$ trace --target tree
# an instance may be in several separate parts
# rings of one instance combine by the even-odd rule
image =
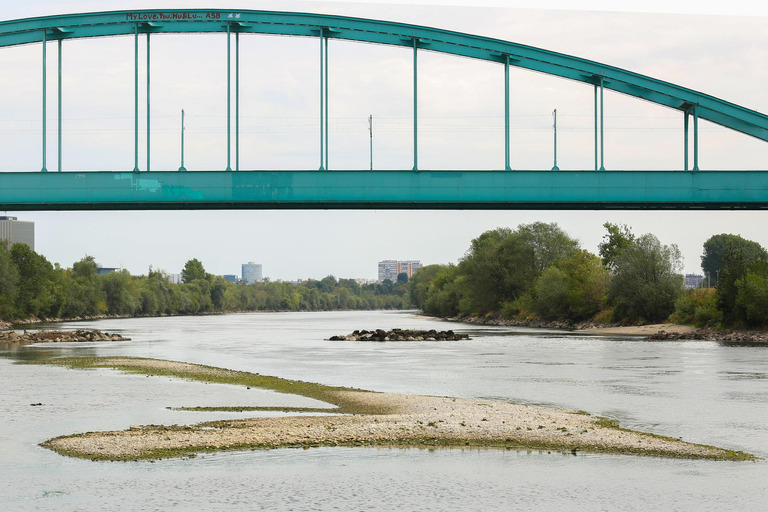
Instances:
[[[0,319],[12,319],[15,314],[15,302],[17,294],[18,270],[12,260],[6,245],[0,241]]]
[[[63,300],[57,285],[57,277],[52,264],[43,256],[33,251],[25,244],[16,243],[12,247],[10,253],[19,275],[18,292],[16,299],[16,310],[19,317],[33,316],[38,317],[58,317]]]
[[[579,248],[579,242],[572,238],[555,223],[534,222],[530,224],[523,224],[515,231],[532,250],[535,258],[534,267],[537,274],[541,274],[544,270],[558,261],[569,256]]]
[[[768,253],[759,243],[745,239],[738,235],[728,234],[719,234],[711,237],[704,243],[703,247],[704,251],[701,257],[701,265],[702,269],[712,285],[717,285],[720,275],[719,275],[725,263],[726,257],[729,251],[733,253],[738,252],[743,259],[746,266],[750,266],[751,264],[759,259],[764,260],[768,260]]]
[[[408,276],[406,272],[402,272],[397,275],[397,284],[404,284],[408,282]]]
[[[199,279],[207,279],[209,275],[205,270],[201,261],[195,258],[193,258],[185,263],[184,267],[182,270],[181,275],[183,283],[190,283]]]
[[[542,317],[548,319],[558,318],[578,321],[590,318],[597,314],[605,304],[610,277],[607,269],[598,257],[584,250],[578,250],[571,255],[546,269],[536,280],[532,292],[531,302],[535,311]]]
[[[768,324],[768,262],[761,260],[752,265],[745,275],[736,282],[737,291],[736,305],[743,314],[743,320],[748,325],[756,327],[762,327]]]
[[[599,254],[602,259],[602,263],[610,269],[615,271],[616,260],[623,251],[634,243],[635,237],[628,226],[615,224],[607,222],[602,225],[607,230],[607,234],[603,236],[603,240],[599,245]]]
[[[632,244],[624,248],[615,259],[615,268],[608,294],[609,303],[614,306],[614,319],[621,321],[663,321],[674,311],[675,304],[682,291],[683,278],[680,274],[682,264],[680,252],[676,245],[662,245],[654,235],[648,234],[636,238]]]

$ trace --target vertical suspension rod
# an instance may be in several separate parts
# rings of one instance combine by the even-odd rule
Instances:
[[[418,102],[418,86],[417,59],[418,39],[414,37],[413,40],[413,140],[413,147],[414,159],[413,170],[418,172],[418,110],[417,106]]]
[[[235,132],[235,143],[236,147],[235,160],[235,170],[239,172],[239,160],[240,156],[239,153],[240,123],[239,119],[240,103],[240,84],[239,67],[240,69],[239,60],[239,31],[235,33],[236,51],[235,67],[236,67],[235,79],[236,83],[236,97],[235,101],[236,105],[235,112],[236,127]]]
[[[693,114],[694,136],[694,154],[693,171],[699,171],[698,154],[698,111],[697,105],[693,107]]]
[[[594,87],[594,170],[597,171],[598,169],[598,87],[596,84]]]
[[[231,94],[231,50],[230,23],[227,23],[227,30],[226,34],[227,40],[227,131],[227,164],[226,171],[231,171]]]
[[[324,39],[324,30],[321,26],[319,39],[320,43],[320,123],[320,165],[319,170],[325,170],[324,164],[325,160],[324,155],[325,140],[324,127],[324,117],[325,111],[324,98],[325,100],[324,91],[325,68]]]
[[[328,82],[329,78],[328,67],[328,39],[327,35],[324,39],[325,63],[324,62],[325,70],[324,79],[325,101],[325,169],[329,171],[328,157],[329,159],[329,111],[328,113],[329,105],[329,95]]]
[[[687,107],[684,112],[684,171],[688,171],[689,163],[689,153],[688,149],[689,141],[688,135],[689,129],[689,110]]]
[[[47,97],[46,90],[47,74],[46,76],[47,60],[46,50],[47,44],[47,34],[45,30],[43,31],[42,46],[42,165],[41,172],[47,172],[46,161],[46,142],[47,118],[46,101]]]
[[[146,95],[147,103],[146,124],[147,128],[146,156],[147,160],[146,171],[150,172],[150,122],[151,118],[150,113],[150,33],[147,31],[146,38],[146,83],[147,91]]]
[[[510,64],[509,55],[505,55],[504,71],[505,81],[505,170],[509,171],[511,170],[510,161],[510,95],[509,88],[510,84],[509,69]]]
[[[605,171],[604,160],[604,92],[603,79],[601,76],[600,81],[600,171]]]
[[[135,163],[133,171],[135,172],[139,172],[138,159],[138,24],[135,24],[134,29],[134,82],[134,151],[135,155],[134,156]]]
[[[62,172],[62,41],[60,38],[58,41],[58,144],[57,142],[58,150],[58,172]]]
[[[369,115],[369,128],[370,150],[370,169],[372,172],[373,168],[373,130],[372,115]]]

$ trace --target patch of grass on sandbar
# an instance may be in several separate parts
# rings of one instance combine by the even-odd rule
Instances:
[[[351,388],[330,386],[309,382],[286,379],[249,372],[232,370],[203,365],[147,358],[127,357],[73,357],[27,362],[23,364],[51,364],[76,369],[90,369],[109,368],[131,373],[155,376],[166,376],[201,382],[237,385],[264,389],[282,393],[303,396],[337,406],[332,412],[346,414],[385,414],[390,412],[356,400],[346,392],[372,393],[374,392]]]

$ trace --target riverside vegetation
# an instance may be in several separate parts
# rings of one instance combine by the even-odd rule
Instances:
[[[402,309],[410,305],[409,290],[404,282],[394,283],[388,280],[379,284],[360,285],[352,279],[337,279],[331,276],[318,280],[309,280],[299,284],[279,282],[245,283],[232,283],[206,272],[201,262],[196,259],[188,260],[182,272],[182,284],[171,284],[164,273],[150,269],[147,275],[135,276],[124,270],[101,275],[93,257],[87,256],[66,269],[51,263],[43,256],[31,250],[25,244],[15,244],[9,249],[0,242],[0,321],[27,321],[31,319],[71,319],[106,316],[139,316],[188,315],[232,311],[296,311]]]
[[[194,258],[185,263],[181,284],[171,284],[163,272],[150,269],[147,275],[134,276],[124,270],[101,276],[93,257],[88,256],[64,269],[19,243],[9,249],[0,243],[0,320],[11,321],[109,316],[148,316],[200,314],[231,311],[298,311],[400,309],[415,307],[432,316],[486,321],[491,320],[523,325],[565,327],[594,324],[639,324],[666,321],[715,329],[764,329],[768,323],[768,252],[757,243],[732,234],[716,234],[704,243],[701,261],[710,288],[683,290],[682,258],[676,244],[664,245],[653,234],[635,235],[628,226],[608,223],[597,255],[581,248],[578,242],[553,223],[534,222],[514,229],[500,228],[478,235],[458,264],[424,266],[409,281],[404,273],[394,282],[361,285],[351,279],[337,279],[332,276],[300,283],[268,282],[249,284],[228,282],[205,271],[202,262]]]
[[[411,299],[415,307],[430,315],[450,318],[455,317],[535,326],[550,325],[558,327],[598,324],[642,324],[668,321],[720,330],[728,328],[747,328],[764,329],[768,323],[768,252],[757,243],[731,234],[714,235],[703,244],[702,267],[714,288],[684,290],[681,253],[675,244],[663,245],[654,234],[635,235],[627,225],[604,224],[606,231],[597,256],[579,247],[579,242],[554,224],[536,223],[520,225],[516,230],[501,228],[485,232],[472,241],[470,248],[457,264],[425,266],[410,281]]]

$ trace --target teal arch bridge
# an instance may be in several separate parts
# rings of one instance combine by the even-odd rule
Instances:
[[[501,209],[739,208],[758,209],[768,208],[768,171],[720,171],[699,169],[699,118],[768,142],[768,116],[712,96],[615,67],[564,54],[496,39],[407,24],[327,15],[241,10],[140,10],[61,15],[0,22],[0,47],[40,43],[43,69],[41,172],[0,172],[0,209],[13,210],[310,208]],[[241,170],[239,163],[239,35],[255,33],[318,38],[320,66],[318,101],[320,105],[318,168],[304,171],[269,170],[265,171]],[[413,168],[398,170],[330,170],[328,166],[328,39],[366,42],[411,48],[413,63]],[[221,170],[186,172],[183,164],[177,172],[149,172],[150,36],[172,33],[217,33],[227,34],[227,166]],[[418,54],[425,50],[494,62],[504,69],[505,168],[485,171],[426,170],[419,168]],[[61,44],[70,39],[126,35],[134,37],[134,162],[122,171],[61,172]],[[594,89],[594,169],[560,171],[556,164],[549,170],[512,170],[510,166],[510,129],[509,70],[514,66],[580,82]],[[683,120],[683,169],[671,171],[605,170],[603,146],[603,90],[615,91],[679,111]],[[59,47],[58,170],[53,173],[46,160],[47,48],[54,41]],[[142,170],[139,161],[139,37],[147,38],[147,164]]]

